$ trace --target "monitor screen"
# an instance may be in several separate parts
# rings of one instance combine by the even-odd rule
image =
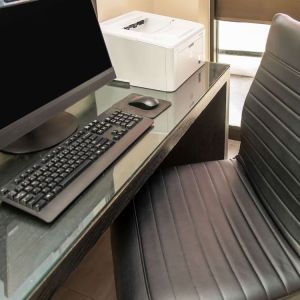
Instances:
[[[79,100],[76,96],[84,97],[81,89],[85,89],[86,93],[91,92],[91,87],[96,87],[95,82],[100,80],[98,86],[104,85],[114,77],[114,73],[96,16],[90,0],[35,0],[0,8],[1,65],[0,70],[1,78],[0,99],[1,103],[0,116],[0,147],[4,147],[5,141],[11,140],[11,135],[13,131],[15,138],[29,131],[40,122],[51,117],[60,110],[64,109]],[[29,117],[34,118],[37,123],[30,121]]]

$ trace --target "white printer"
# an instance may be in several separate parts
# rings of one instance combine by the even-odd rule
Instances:
[[[118,80],[126,81],[135,86],[165,91],[174,91],[204,63],[204,26],[199,23],[138,11],[133,11],[128,13],[101,23],[100,24],[109,53]]]

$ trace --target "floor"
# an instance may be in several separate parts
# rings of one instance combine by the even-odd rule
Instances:
[[[251,85],[253,80],[253,77],[235,75],[231,74],[230,79],[230,91],[229,114],[229,124],[233,126],[240,126],[241,120],[242,110],[245,100],[246,97]]]
[[[240,141],[230,140],[228,142],[228,159],[233,158],[238,154],[240,146]]]
[[[117,300],[115,289],[115,284],[113,270],[113,265],[110,241],[110,231],[108,230],[99,240],[75,270],[57,291],[51,300]],[[239,150],[240,142],[231,140],[229,140],[228,147],[228,157],[231,158],[237,154]]]
[[[108,230],[99,240],[75,270],[57,291],[51,300],[116,300],[115,287],[111,249],[110,238],[110,231]]]

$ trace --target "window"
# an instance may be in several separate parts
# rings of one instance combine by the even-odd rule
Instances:
[[[261,60],[262,55],[264,51],[270,25],[236,22],[218,21],[218,34],[217,61],[221,63],[231,64],[231,78],[230,95],[229,118],[229,124],[235,126],[240,126],[242,110],[246,96],[248,92]]]

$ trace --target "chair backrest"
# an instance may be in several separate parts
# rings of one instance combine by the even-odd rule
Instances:
[[[266,50],[245,102],[242,116],[241,135],[241,146],[238,159],[244,166],[250,180],[264,205],[271,216],[297,253],[300,255],[300,23],[284,14],[278,14],[274,16],[267,41]]]

